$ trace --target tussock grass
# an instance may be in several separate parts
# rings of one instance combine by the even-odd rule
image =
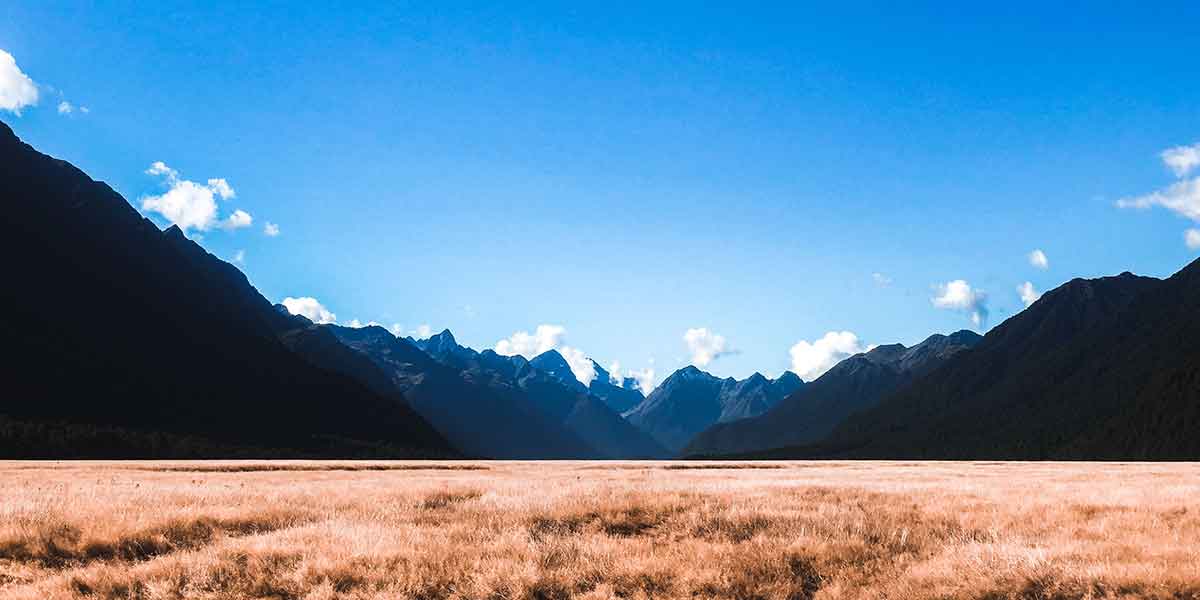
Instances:
[[[208,463],[0,463],[0,599],[385,599],[591,599],[703,598],[823,600],[841,598],[1036,599],[1200,598],[1200,466],[1192,464],[981,463],[779,463],[768,469],[671,469],[670,463],[478,463],[482,469],[288,469],[216,470]]]
[[[350,471],[413,471],[436,470],[456,471],[465,470],[469,471],[488,470],[488,467],[475,464],[425,464],[403,463],[390,464],[384,463],[344,464],[333,463],[329,464],[314,463],[296,464],[234,464],[167,466],[159,466],[141,467],[145,470],[168,472],[212,473],[272,472],[277,471],[291,472]]]

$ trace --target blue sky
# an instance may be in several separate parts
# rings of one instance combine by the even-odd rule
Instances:
[[[37,89],[37,101],[0,114],[23,139],[107,182],[161,225],[170,221],[152,208],[171,187],[193,182],[190,193],[209,191],[216,214],[189,234],[223,259],[243,258],[242,268],[268,299],[313,297],[339,320],[452,329],[461,342],[482,349],[526,330],[503,346],[513,352],[556,344],[627,369],[655,369],[658,379],[693,360],[719,376],[776,375],[793,365],[812,373],[845,353],[875,343],[915,343],[931,333],[992,326],[1024,308],[1017,287],[1028,281],[1039,293],[1071,279],[1122,272],[1167,276],[1196,257],[1184,234],[1200,216],[1196,171],[1170,169],[1161,153],[1200,142],[1200,91],[1194,49],[1200,4],[1009,4],[989,10],[951,5],[699,5],[680,3],[634,6],[525,3],[522,8],[446,3],[366,8],[206,2],[156,4],[15,2],[0,7],[0,46]],[[236,209],[251,217],[248,227],[228,227]],[[236,194],[225,200],[210,179],[222,179]],[[1028,260],[1036,248],[1049,258],[1044,270]],[[984,306],[989,318],[975,326],[971,313]],[[171,171],[146,172],[159,160]],[[18,82],[10,68],[0,86]]]

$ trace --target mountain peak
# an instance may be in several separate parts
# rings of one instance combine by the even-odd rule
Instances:
[[[783,382],[788,383],[797,382],[801,382],[803,381],[797,374],[790,370],[786,370],[773,381],[778,382]]]
[[[534,357],[530,362],[536,364],[558,364],[567,365],[565,358],[555,349],[550,349]]]

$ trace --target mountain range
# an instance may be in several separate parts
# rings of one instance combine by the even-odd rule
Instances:
[[[744,380],[739,381],[732,378],[721,379],[690,365],[672,374],[640,404],[624,414],[630,422],[648,432],[661,444],[674,452],[681,450],[693,436],[716,423],[756,416],[768,410],[785,397],[804,385],[800,378],[789,370],[773,381],[757,373]]]
[[[0,458],[174,458],[197,457],[631,459],[685,456],[758,458],[999,459],[1200,459],[1200,260],[1164,280],[1130,274],[1068,281],[981,336],[969,331],[933,335],[911,347],[891,343],[845,359],[809,383],[787,370],[778,377],[718,378],[691,365],[674,372],[645,397],[634,379],[616,377],[593,361],[594,376],[582,383],[564,357],[554,349],[528,359],[460,345],[449,330],[425,339],[401,338],[378,326],[354,328],[312,322],[266,300],[236,267],[211,255],[174,225],[162,230],[111,189],[65,162],[34,151],[0,122],[0,185],[9,218],[1,243],[9,288],[0,298],[7,358],[0,365],[6,393],[0,399]]]
[[[1200,456],[1200,321],[1194,314],[1200,306],[1200,262],[1194,262],[1165,281],[1128,274],[1089,280],[1075,279],[1047,293],[1026,310],[991,330],[975,348],[954,358],[942,368],[838,426],[829,437],[813,447],[781,451],[781,455],[910,458],[1099,459],[1194,459]]]
[[[802,386],[776,405],[749,418],[719,422],[695,436],[681,452],[685,455],[716,455],[740,453],[814,442],[828,435],[835,426],[854,413],[875,406],[883,397],[936,368],[955,355],[978,344],[982,337],[973,332],[964,330],[947,336],[936,334],[909,349],[901,344],[883,345],[845,359],[808,385]]]

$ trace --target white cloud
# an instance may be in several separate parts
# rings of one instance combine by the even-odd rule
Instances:
[[[610,375],[609,382],[614,385],[619,385],[623,382],[622,369],[619,361],[614,361],[609,365],[608,370]]]
[[[1184,232],[1185,243],[1188,248],[1194,250],[1200,248],[1200,229],[1194,228],[1189,228]]]
[[[967,281],[959,279],[935,286],[936,294],[931,300],[934,306],[938,308],[961,311],[968,314],[973,324],[978,327],[984,325],[988,316],[987,297],[986,292],[971,287]]]
[[[235,210],[225,221],[218,218],[218,208],[215,198],[229,199],[234,196],[234,191],[224,179],[210,179],[206,185],[179,178],[179,173],[161,161],[155,161],[145,172],[150,175],[163,177],[169,189],[163,195],[145,197],[142,201],[143,210],[156,212],[186,232],[190,229],[205,231],[217,225],[227,229],[235,229],[250,226],[252,222],[252,215],[241,209]]]
[[[90,108],[86,106],[81,105],[79,108],[80,112],[84,114],[90,114]]]
[[[1041,294],[1037,292],[1032,283],[1027,281],[1017,286],[1017,290],[1022,301],[1027,308],[1035,302],[1035,301],[1039,299]]]
[[[585,386],[589,386],[596,377],[594,365],[584,352],[578,349],[567,346],[561,346],[556,349],[567,362],[576,378]]]
[[[57,107],[57,112],[61,115],[65,115],[73,113],[74,108],[71,103],[64,100],[59,103]]]
[[[893,279],[883,274],[883,273],[876,272],[872,274],[872,278],[875,283],[881,287],[886,287],[893,283]]]
[[[316,323],[320,324],[335,323],[337,319],[335,314],[324,307],[317,299],[310,297],[287,297],[281,302],[291,314],[303,316]]]
[[[652,367],[639,370],[633,369],[626,372],[626,377],[631,377],[636,380],[639,388],[643,395],[648,396],[653,390],[655,386],[655,371]]]
[[[245,250],[239,249],[235,254],[233,258],[233,263],[244,264],[245,262]]]
[[[1036,249],[1028,254],[1028,260],[1031,266],[1043,270],[1047,269],[1049,265],[1047,255],[1040,249]]]
[[[683,335],[683,339],[691,355],[691,363],[697,366],[702,367],[723,356],[736,353],[724,336],[715,333],[706,328],[689,328]]]
[[[263,232],[266,236],[271,237],[277,237],[280,233],[280,229],[278,225],[271,222],[267,221],[264,226]]]
[[[400,323],[393,323],[386,329],[396,337],[412,337],[419,340],[423,339],[427,339],[433,336],[433,328],[428,324],[422,324],[412,329],[408,329]],[[382,326],[382,324],[374,321],[369,321],[365,326],[377,325]]]
[[[6,110],[20,116],[23,108],[36,105],[38,101],[38,89],[36,83],[19,69],[13,56],[4,50],[0,50],[0,110]]]
[[[162,161],[154,161],[151,165],[145,172],[150,175],[164,175],[172,182],[177,179],[178,173],[169,167]]]
[[[829,331],[821,338],[811,343],[803,339],[790,348],[791,370],[806,381],[814,381],[843,359],[866,350],[855,333],[848,331]]]
[[[530,359],[549,350],[557,348],[562,345],[566,332],[564,327],[556,325],[543,324],[538,326],[533,334],[526,331],[520,331],[516,332],[506,339],[498,341],[493,348],[497,353],[505,356],[520,355]]]
[[[236,194],[233,189],[224,178],[213,178],[208,180],[208,187],[222,199],[227,200],[234,198]]]
[[[1178,177],[1182,177],[1200,165],[1200,142],[1191,146],[1177,146],[1163,151],[1160,155],[1162,160],[1174,173]]]
[[[250,214],[240,209],[236,209],[225,221],[223,227],[227,229],[234,229],[248,227],[252,224],[252,218]]]
[[[1147,209],[1157,205],[1163,207],[1191,220],[1200,222],[1200,177],[1189,179],[1183,179],[1163,189],[1145,195],[1129,198],[1124,198],[1117,201],[1117,207],[1124,208]]]
[[[520,355],[530,359],[550,350],[557,350],[567,362],[576,378],[585,385],[589,385],[596,377],[594,366],[585,353],[578,349],[565,345],[566,328],[559,325],[543,324],[538,326],[532,334],[526,331],[515,332],[509,338],[497,341],[493,350],[498,354],[506,356]]]
[[[614,361],[608,368],[610,375],[610,383],[619,386],[623,385],[625,378],[632,378],[636,381],[638,387],[644,395],[648,395],[653,390],[655,381],[655,371],[653,368],[637,369],[631,369],[623,371],[619,361]],[[652,365],[654,361],[652,357],[649,361]]]

